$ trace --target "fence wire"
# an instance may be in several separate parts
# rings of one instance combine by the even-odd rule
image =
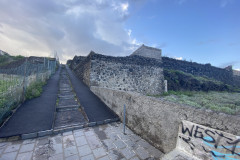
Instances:
[[[0,124],[11,112],[11,110],[15,108],[20,103],[24,101],[27,87],[36,82],[45,82],[51,75],[55,73],[58,63],[56,59],[39,57],[28,57],[30,58],[26,58],[25,62],[18,66],[8,66],[8,68],[0,69]]]

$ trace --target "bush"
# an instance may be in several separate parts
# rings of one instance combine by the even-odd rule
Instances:
[[[184,104],[196,107],[201,107],[209,109],[220,112],[223,112],[229,114],[240,114],[240,93],[222,92],[201,92],[191,91],[193,92],[187,91],[169,91],[168,93],[164,93],[161,97],[166,100],[182,104]],[[158,97],[160,96],[155,96]]]
[[[45,84],[45,82],[37,82],[32,84],[27,88],[25,96],[26,99],[30,99],[35,98],[40,96],[42,92],[42,88]]]

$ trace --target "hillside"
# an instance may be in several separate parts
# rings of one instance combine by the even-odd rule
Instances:
[[[9,63],[18,61],[24,58],[24,57],[20,55],[16,56],[12,56],[5,52],[0,50],[0,66],[3,66],[9,64]]]
[[[213,66],[210,64],[200,64],[195,62],[191,62],[173,59],[173,58],[166,57],[162,57],[163,63],[164,74],[164,78],[168,81],[168,88],[169,90],[178,91],[232,91],[230,92],[235,91],[240,92],[240,76],[238,75],[238,71],[235,71],[230,67],[224,69]]]

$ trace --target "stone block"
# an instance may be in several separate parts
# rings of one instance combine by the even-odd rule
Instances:
[[[42,131],[38,132],[38,136],[40,137],[53,134],[53,130],[45,130],[47,131]]]
[[[38,136],[37,131],[36,133],[22,134],[21,137],[24,141],[24,139],[36,138]]]
[[[94,122],[90,122],[89,124],[88,122],[88,127],[92,127],[96,125],[98,123]]]

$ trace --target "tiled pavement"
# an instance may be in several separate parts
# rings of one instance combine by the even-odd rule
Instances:
[[[126,127],[126,136],[122,133],[123,127],[122,123],[118,122],[113,123],[94,127],[81,129],[63,133],[57,135],[25,140],[9,142],[4,142],[0,143],[0,160],[47,160],[45,159],[54,160],[96,160],[94,159],[103,160],[121,160],[129,159],[133,160],[144,159],[159,159],[164,155],[160,151],[156,149],[144,140],[142,139]]]

